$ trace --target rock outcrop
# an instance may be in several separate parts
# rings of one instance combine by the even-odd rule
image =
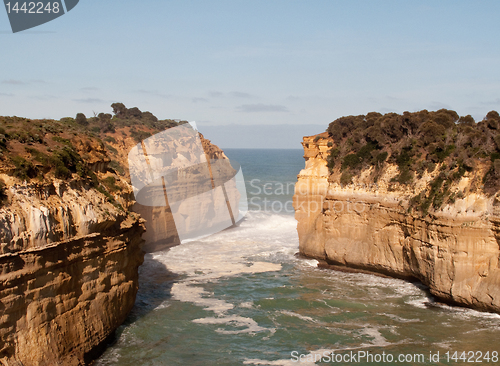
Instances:
[[[55,179],[50,183],[21,183],[4,174],[10,203],[0,209],[0,365],[82,365],[94,358],[106,340],[124,320],[133,306],[138,286],[138,268],[143,262],[142,242],[143,222],[139,215],[129,212],[126,189],[114,203],[102,193],[79,180],[63,181]],[[119,200],[124,207],[118,205]]]
[[[138,213],[145,220],[146,230],[143,236],[145,243],[143,250],[147,253],[163,250],[176,245],[180,244],[179,234],[175,224],[173,215],[167,198],[167,206],[147,206],[135,201],[131,211]],[[169,142],[173,145],[166,144],[165,146],[159,145],[147,152],[150,159],[154,159],[153,155],[161,155],[165,148],[175,150],[175,155],[168,165],[172,168],[185,166],[185,161],[198,161],[198,154],[202,154],[209,161],[213,159],[228,159],[223,151],[200,134],[200,140],[196,142],[189,138],[182,138],[178,141]],[[154,201],[153,197],[159,197],[164,198],[164,189],[162,183],[155,185],[151,185],[143,197],[145,201]],[[182,190],[190,191],[192,187],[193,181],[189,176],[187,172],[183,172],[184,180],[181,178],[179,182]],[[207,201],[205,202],[197,201],[196,203],[200,213],[205,214],[209,213],[212,202]],[[198,175],[201,173],[197,171],[193,175]],[[197,145],[201,142],[201,146]],[[134,146],[130,146],[129,150]]]
[[[153,251],[179,243],[174,221],[168,207],[152,207],[145,211],[136,205],[128,171],[128,153],[138,142],[164,130],[185,123],[171,120],[159,120],[148,112],[141,113],[137,108],[128,109],[118,102],[115,118],[102,113],[81,123],[69,117],[58,120],[33,120],[17,117],[0,117],[0,366],[88,365],[104,348],[115,330],[124,320],[134,305],[138,284],[138,268],[143,262],[144,250]],[[201,136],[202,152],[209,159],[225,157],[223,151]],[[145,234],[146,223],[152,230]]]
[[[408,279],[416,279],[428,286],[431,293],[442,301],[488,311],[500,312],[500,270],[499,266],[500,220],[497,208],[498,201],[495,196],[488,196],[477,190],[469,190],[470,183],[485,172],[477,171],[466,174],[456,185],[465,195],[426,216],[411,212],[409,208],[411,197],[423,190],[439,171],[439,163],[433,172],[424,175],[411,187],[390,182],[398,172],[397,166],[386,163],[376,184],[370,183],[368,169],[353,178],[352,183],[342,186],[333,179],[327,166],[327,156],[334,142],[326,133],[318,136],[305,137],[303,143],[305,153],[306,167],[299,173],[294,199],[301,254],[318,259],[325,265],[355,268]]]

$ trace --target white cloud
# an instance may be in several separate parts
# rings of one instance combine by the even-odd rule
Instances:
[[[258,104],[247,104],[236,107],[238,111],[247,113],[262,112],[289,112],[288,108],[282,105],[272,105],[270,104],[268,105],[260,103]]]

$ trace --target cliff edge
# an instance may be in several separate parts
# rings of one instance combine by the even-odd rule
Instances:
[[[325,265],[370,271],[401,278],[418,280],[427,286],[432,294],[442,301],[487,311],[500,312],[500,296],[499,241],[500,221],[497,194],[497,162],[499,148],[497,144],[498,113],[490,111],[486,119],[476,124],[470,116],[459,118],[454,111],[426,112],[382,115],[373,113],[366,116],[347,117],[332,122],[328,131],[322,134],[304,138],[303,142],[306,165],[298,176],[294,198],[301,254],[318,259]]]
[[[156,221],[158,214],[155,207],[144,218],[138,212],[128,174],[128,154],[131,148],[153,134],[187,122],[170,120],[159,120],[149,112],[143,112],[136,108],[127,108],[121,103],[113,103],[113,115],[104,113],[88,118],[82,114],[57,120],[35,120],[18,117],[0,117],[0,365],[28,366],[83,365],[91,363],[105,347],[116,328],[123,323],[134,304],[138,286],[138,268],[143,263],[145,243],[153,250],[158,249],[158,238],[145,234],[146,224],[154,229],[150,231],[161,237],[161,244],[169,246],[178,243],[175,225],[171,216]],[[223,157],[224,152],[201,136],[203,146],[208,158]],[[154,226],[162,224],[161,230]]]
[[[0,365],[81,365],[93,359],[106,339],[124,320],[134,305],[138,284],[138,268],[142,263],[144,254],[141,249],[143,224],[139,216],[122,210],[110,203],[105,195],[92,189],[87,189],[78,182],[55,181],[48,184],[15,183],[9,186],[8,193],[11,204],[0,209],[1,226],[0,237],[2,244],[0,252]]]

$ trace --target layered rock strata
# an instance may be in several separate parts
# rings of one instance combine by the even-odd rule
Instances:
[[[143,220],[136,214],[128,212],[127,192],[116,200],[122,202],[123,208],[113,203],[103,194],[79,181],[66,182],[55,179],[50,183],[20,183],[7,176],[2,176],[8,187],[9,204],[0,209],[0,365],[84,365],[94,358],[107,339],[124,320],[133,306],[138,286],[138,268],[143,262],[142,242]]]
[[[74,138],[72,143],[79,155],[83,157],[89,170],[96,174],[98,181],[110,186],[103,190],[102,184],[79,178],[75,173],[68,181],[54,178],[26,181],[12,177],[13,169],[3,169],[8,174],[0,174],[0,182],[5,183],[7,199],[0,195],[0,365],[28,366],[51,365],[88,365],[103,349],[118,326],[123,323],[134,304],[138,286],[138,267],[143,263],[144,253],[166,248],[180,243],[170,207],[147,207],[136,204],[128,175],[128,151],[137,144],[135,139],[115,133],[107,141],[114,154],[115,166],[123,167],[123,177],[109,167],[110,159],[102,144],[88,139]],[[221,150],[200,135],[204,155],[209,159],[227,158]],[[179,146],[180,155],[190,152],[190,146]],[[45,168],[36,162],[38,169]]]
[[[167,198],[167,206],[148,206],[135,202],[131,209],[135,212],[140,214],[144,218],[146,227],[146,231],[143,236],[145,243],[143,250],[148,253],[166,249],[180,243],[178,232],[175,224],[173,215]],[[186,161],[197,161],[198,156],[194,156],[196,152],[204,154],[207,161],[218,159],[228,159],[223,151],[200,134],[200,139],[202,151],[197,151],[200,147],[194,145],[192,140],[187,138],[175,142],[175,156],[170,163],[170,168],[184,167]],[[146,193],[149,197],[145,197],[145,201],[152,200],[151,197],[158,197],[164,200],[164,189],[161,182],[156,186],[152,186]],[[180,181],[182,189],[195,191],[197,187],[192,187],[195,180],[184,172],[184,180]],[[198,201],[199,211],[200,215],[205,215],[210,214],[211,202],[206,202]],[[160,145],[156,150],[147,151],[149,155],[160,154],[165,147]],[[170,150],[173,146],[167,146]],[[196,171],[194,175],[200,173]]]
[[[342,186],[333,180],[327,166],[328,153],[334,142],[326,134],[319,136],[305,137],[303,142],[306,165],[298,176],[294,199],[301,254],[318,259],[328,265],[365,270],[408,279],[417,279],[427,286],[432,294],[443,301],[488,311],[500,312],[500,277],[499,260],[500,219],[497,208],[498,201],[495,196],[488,196],[476,190],[469,189],[472,181],[485,172],[474,172],[466,174],[457,184],[457,188],[464,192],[464,196],[426,216],[408,213],[411,197],[423,190],[439,171],[439,165],[431,174],[426,174],[411,188],[390,181],[398,172],[398,167],[387,163],[375,185],[368,180],[370,170],[363,171],[348,185]]]

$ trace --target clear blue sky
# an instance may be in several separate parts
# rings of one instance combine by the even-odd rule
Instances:
[[[80,0],[79,5],[63,17],[28,31],[12,35],[5,10],[0,9],[0,115],[59,118],[81,112],[91,116],[93,112],[111,112],[109,105],[117,101],[149,111],[161,118],[178,118],[197,121],[201,131],[204,125],[251,124],[306,124],[325,125],[339,116],[378,111],[384,113],[446,108],[481,119],[490,109],[500,110],[500,1],[305,1],[283,0],[178,1]]]

